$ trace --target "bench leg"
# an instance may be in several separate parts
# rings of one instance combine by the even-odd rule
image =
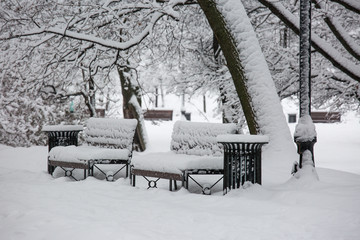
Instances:
[[[53,170],[52,172],[52,167],[49,163],[48,165],[48,173],[51,174],[52,174]]]
[[[135,187],[136,181],[136,175],[133,174],[132,177],[132,186]]]
[[[88,163],[88,176],[93,176],[94,170],[94,163],[91,159]]]
[[[48,173],[52,175],[53,175],[54,172],[56,167],[51,165],[48,165]]]
[[[172,191],[173,190],[173,186],[172,184],[174,181],[174,189],[177,190],[178,189],[177,185],[177,181],[175,180],[170,179],[169,182],[169,190]]]
[[[129,175],[129,166],[128,165],[130,164],[126,164],[126,179]]]

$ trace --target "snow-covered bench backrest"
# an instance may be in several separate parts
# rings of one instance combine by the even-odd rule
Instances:
[[[86,128],[84,132],[85,136],[85,140],[89,145],[120,149],[127,149],[130,151],[132,151],[133,140],[137,123],[137,119],[121,119],[99,118],[90,118],[86,124]]]
[[[223,149],[221,145],[217,143],[216,138],[218,135],[225,134],[233,134],[237,132],[236,124],[209,123],[190,122],[182,121],[177,121],[174,125],[172,136],[171,146],[171,150],[175,152],[180,154],[199,155],[206,155],[221,156],[223,153]]]

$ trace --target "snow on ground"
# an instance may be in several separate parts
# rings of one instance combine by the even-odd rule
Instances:
[[[320,181],[314,182],[307,179],[296,180],[291,178],[289,169],[281,169],[281,174],[275,169],[284,167],[278,162],[264,165],[264,185],[249,185],[245,189],[235,190],[222,197],[221,186],[217,187],[211,196],[197,194],[196,185],[192,184],[190,193],[185,188],[173,193],[167,190],[168,182],[161,181],[158,189],[146,189],[147,185],[141,178],[137,178],[137,187],[131,187],[128,179],[121,178],[114,182],[108,182],[91,177],[83,181],[75,182],[67,178],[59,177],[54,178],[46,173],[47,147],[13,148],[0,145],[0,239],[8,240],[69,239],[206,239],[328,239],[336,239],[357,240],[360,234],[360,162],[359,118],[351,118],[340,124],[316,124],[318,135],[318,142],[315,146],[315,157]],[[151,144],[149,151],[168,151],[173,122],[165,122],[154,124],[147,122],[148,132]],[[294,126],[290,125],[293,133]]]

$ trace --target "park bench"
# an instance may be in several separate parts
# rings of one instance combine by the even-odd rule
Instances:
[[[159,120],[168,121],[172,121],[173,117],[173,110],[161,110],[157,109],[155,110],[148,110],[144,112],[144,119],[147,120]]]
[[[185,188],[188,189],[190,179],[204,190],[209,191],[216,183],[220,181],[222,177],[211,186],[206,186],[207,189],[194,179],[193,175],[223,174],[223,146],[217,142],[216,137],[222,134],[233,134],[237,132],[236,124],[206,123],[201,123],[182,121],[177,121],[174,125],[172,134],[171,147],[171,151],[159,153],[151,153],[143,155],[136,155],[132,160],[131,167],[132,185],[136,186],[136,176],[142,176],[148,181],[148,188],[157,188],[157,182],[161,179],[169,180],[169,188],[172,192],[174,182],[174,188],[177,189],[177,181],[180,181]]]
[[[317,111],[313,111],[315,112],[311,112],[311,117],[314,123],[331,123],[340,122],[341,120],[341,113],[339,112],[333,112]],[[291,123],[296,123],[297,121],[297,116],[295,113],[292,113],[288,114],[288,122]]]
[[[317,111],[319,112],[311,112],[311,117],[314,123],[329,123],[340,122],[341,120],[341,113],[339,112],[323,112]]]
[[[84,169],[84,180],[87,175],[93,176],[94,172],[94,168],[98,169],[101,174],[105,175],[108,181],[112,181],[117,173],[126,167],[126,177],[128,177],[130,161],[132,157],[133,142],[135,131],[137,124],[137,120],[133,119],[90,118],[87,122],[84,132],[84,139],[85,143],[81,146],[77,146],[77,142],[74,138],[81,129],[68,126],[47,126],[42,130],[48,132],[49,138],[48,169],[49,173],[53,174],[56,167],[60,168],[65,171],[65,175],[77,180],[73,174],[73,169]],[[105,164],[119,164],[121,165],[117,171],[114,172],[110,171],[106,172],[101,168]],[[68,136],[72,136],[72,141],[67,140]]]

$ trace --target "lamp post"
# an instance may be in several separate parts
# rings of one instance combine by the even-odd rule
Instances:
[[[300,86],[300,118],[295,130],[294,139],[297,145],[300,156],[299,166],[301,169],[305,162],[314,166],[313,146],[316,142],[316,136],[315,127],[311,119],[311,49],[311,0],[300,0],[300,73],[300,80],[299,78]]]

